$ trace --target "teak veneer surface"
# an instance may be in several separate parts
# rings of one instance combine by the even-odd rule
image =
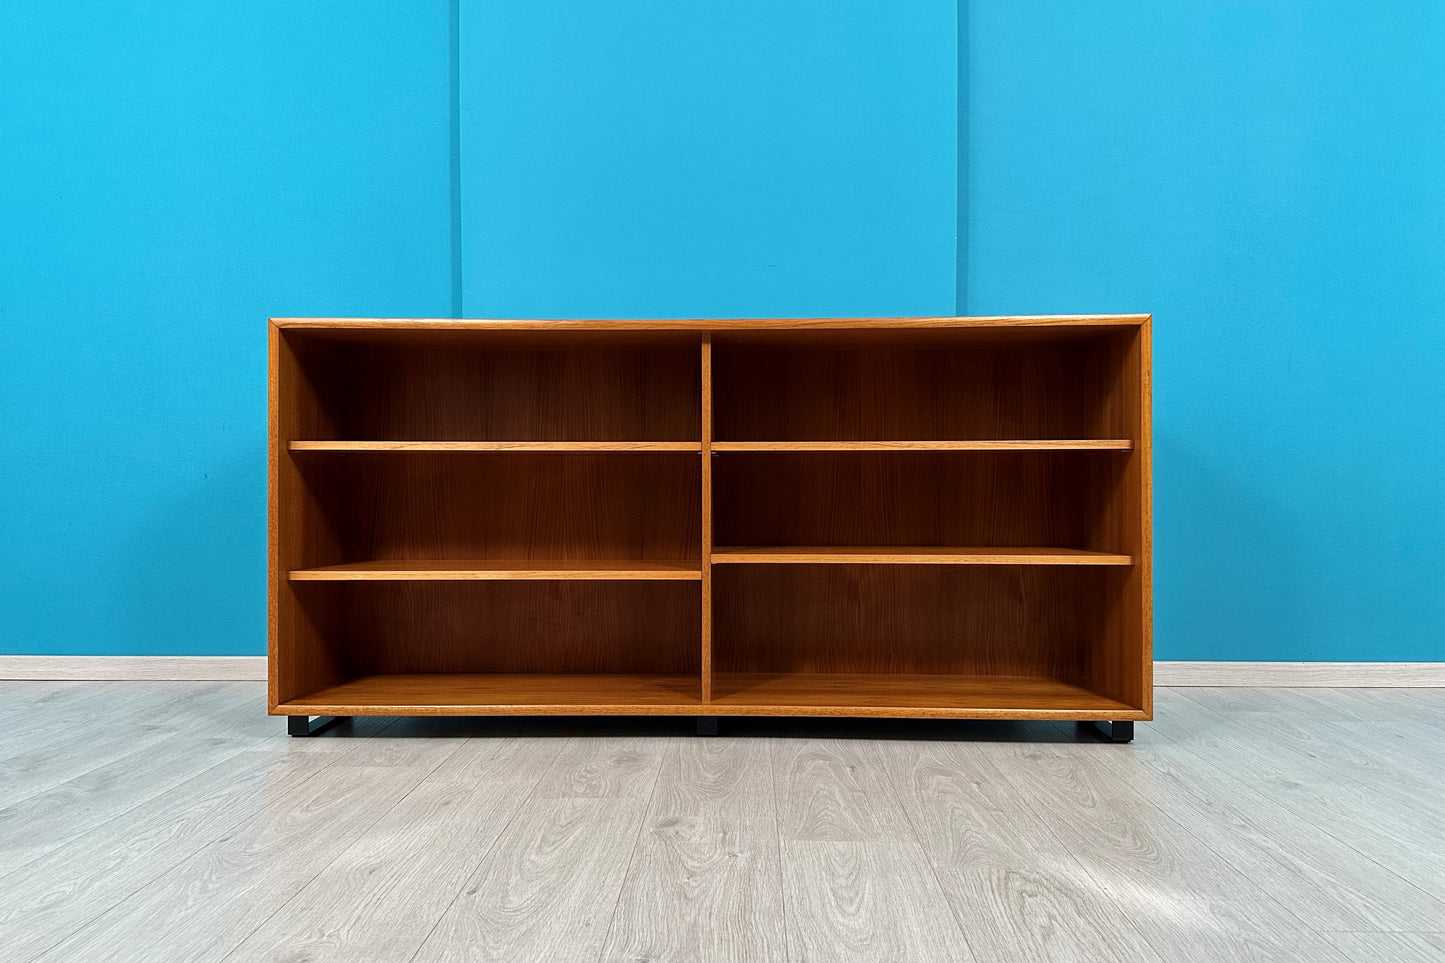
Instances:
[[[346,453],[373,452],[544,452],[567,453],[602,452],[700,452],[700,442],[596,441],[337,441],[292,441],[287,448],[294,452],[323,452]]]
[[[317,580],[537,580],[560,579],[598,580],[619,579],[660,580],[697,580],[702,577],[699,562],[683,560],[668,562],[636,559],[620,560],[587,560],[584,565],[574,561],[551,561],[531,559],[433,559],[429,560],[377,560],[294,570],[288,575],[292,581]]]
[[[793,451],[831,452],[860,451],[1044,451],[1095,450],[1128,451],[1133,449],[1133,442],[1128,439],[1010,440],[950,440],[780,441],[713,441],[710,448],[714,451],[739,452],[770,452]]]
[[[751,715],[892,716],[1025,719],[1143,718],[1142,711],[1065,682],[1039,677],[987,677],[908,675],[883,677],[861,674],[721,674],[716,677],[714,700],[703,704],[697,692],[698,678],[691,675],[554,675],[518,674],[372,675],[331,686],[281,706],[287,713],[318,715],[468,715],[480,713],[515,715]]]
[[[273,319],[271,331],[270,699],[273,712],[296,714],[553,713],[772,714],[1138,719],[1151,713],[1150,383],[1148,315],[1038,317],[592,320]]]
[[[751,547],[730,546],[713,548],[710,558],[712,562],[730,564],[902,564],[1015,565],[1129,565],[1134,562],[1130,555],[1072,549],[1026,547],[888,546],[838,546],[820,547],[786,546]]]

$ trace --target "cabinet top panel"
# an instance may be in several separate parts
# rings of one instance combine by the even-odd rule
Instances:
[[[597,319],[409,319],[387,318],[271,318],[271,323],[282,328],[299,329],[394,331],[420,330],[523,331],[730,331],[745,332],[826,330],[918,330],[984,328],[1039,328],[1104,329],[1146,325],[1151,318],[1150,314],[1113,314],[1105,315],[1068,315],[951,317],[792,318]]]

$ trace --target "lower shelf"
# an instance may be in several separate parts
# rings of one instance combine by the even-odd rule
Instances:
[[[335,716],[374,715],[726,715],[947,718],[1147,720],[1147,712],[1067,682],[1036,676],[888,675],[864,674],[719,674],[714,677],[712,701],[701,701],[699,677],[691,675],[465,674],[367,675],[277,706],[276,714]]]
[[[366,676],[321,690],[277,707],[278,713],[322,715],[701,715],[700,680],[697,675],[632,675],[473,673],[449,674],[387,674]]]
[[[1071,683],[1040,676],[930,675],[782,673],[715,674],[712,700],[707,707],[710,714],[780,715],[862,717],[1143,720],[1148,717],[1144,711]]]

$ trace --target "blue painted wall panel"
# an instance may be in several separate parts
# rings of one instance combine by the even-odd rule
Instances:
[[[1445,73],[1445,10],[1438,3],[1193,5],[1001,3],[891,5],[868,2],[724,5],[462,2],[458,50],[463,295],[467,314],[640,316],[949,313],[1019,312],[1149,310],[1156,312],[1157,654],[1174,659],[1445,659],[1445,274]],[[0,17],[0,422],[5,429],[0,491],[0,653],[254,654],[264,642],[264,317],[269,314],[447,315],[452,306],[447,3],[170,3],[150,1],[114,10],[75,3],[11,4]]]
[[[1303,2],[1162,4],[1134,0],[1092,4],[982,0],[971,4],[967,304],[968,313],[1152,310],[1155,314],[1157,655],[1164,659],[1445,660],[1445,91],[1445,5],[1431,2],[1368,4]]]
[[[461,4],[461,132],[464,313],[470,316],[551,317],[760,316],[951,313],[955,299],[957,10],[952,0],[928,0],[903,7],[885,0],[708,3],[503,0]]]
[[[446,314],[449,309],[447,10],[445,2],[267,2],[14,3],[0,9],[0,366],[0,493],[0,653],[239,654],[264,652],[266,317],[289,314]]]

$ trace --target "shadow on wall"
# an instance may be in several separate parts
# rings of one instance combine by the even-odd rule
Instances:
[[[129,567],[112,606],[117,618],[112,644],[118,652],[159,655],[261,655],[266,650],[266,442],[257,438],[216,468],[202,473],[160,509],[148,504],[131,531],[128,550],[119,554]]]
[[[1279,523],[1286,516],[1268,506],[1241,480],[1223,473],[1208,459],[1175,437],[1157,433],[1153,441],[1154,465],[1155,530],[1156,656],[1176,660],[1257,660],[1270,650],[1278,650],[1281,632],[1296,635],[1309,621],[1304,610],[1297,535]],[[1162,626],[1171,631],[1167,638],[1159,633]]]

